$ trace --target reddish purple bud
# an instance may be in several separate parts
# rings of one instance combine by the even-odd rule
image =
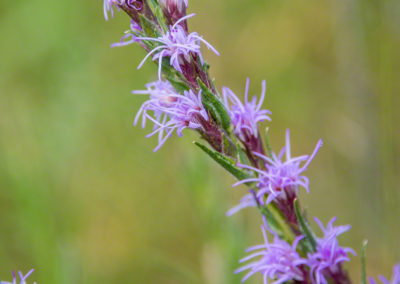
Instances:
[[[159,0],[160,3],[169,22],[169,24],[173,25],[175,23],[180,19],[186,15],[186,9],[188,5],[188,0]],[[186,22],[182,23],[182,24],[187,31]]]

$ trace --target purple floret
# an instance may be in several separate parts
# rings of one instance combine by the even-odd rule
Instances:
[[[247,78],[246,85],[244,104],[241,101],[234,93],[233,91],[226,87],[223,87],[222,92],[225,106],[228,108],[232,123],[234,127],[234,132],[241,140],[245,142],[249,141],[253,137],[258,137],[258,123],[264,121],[271,121],[271,118],[268,116],[272,113],[269,110],[261,109],[264,100],[266,89],[266,81],[262,81],[262,88],[260,100],[257,103],[257,97],[255,96],[249,101],[248,95],[249,89],[249,85],[250,81]]]
[[[121,38],[120,42],[111,44],[111,47],[117,47],[124,46],[140,41],[138,38],[140,35],[140,34],[142,31],[141,27],[132,19],[131,21],[130,30],[126,32],[125,33],[123,37]]]
[[[175,24],[170,27],[170,31],[157,38],[145,37],[137,37],[138,40],[145,41],[152,41],[159,44],[148,53],[137,68],[140,69],[146,60],[151,56],[154,61],[158,61],[159,66],[158,73],[159,79],[161,79],[162,63],[163,58],[170,57],[170,65],[178,71],[182,73],[183,72],[181,66],[185,62],[190,62],[192,56],[198,56],[198,57],[203,65],[203,59],[200,48],[200,43],[203,43],[216,54],[219,55],[218,51],[214,47],[195,32],[188,34],[184,28],[180,23],[184,22],[189,18],[194,16],[196,14],[192,14],[181,18]]]
[[[292,280],[303,281],[305,274],[303,265],[307,263],[306,259],[300,257],[296,250],[297,245],[302,238],[302,235],[296,238],[291,245],[284,241],[280,240],[278,236],[274,234],[274,241],[269,244],[267,236],[264,226],[262,230],[264,236],[265,244],[260,245],[248,248],[246,252],[255,252],[240,260],[241,263],[246,262],[257,257],[261,257],[259,259],[248,264],[236,270],[235,273],[237,273],[248,270],[249,271],[242,280],[244,283],[248,278],[257,273],[262,273],[265,284],[269,283],[268,280],[275,280],[273,283],[277,284]]]
[[[300,186],[304,188],[309,192],[309,181],[307,177],[301,175],[306,169],[322,145],[321,139],[317,144],[312,154],[292,158],[290,146],[290,137],[289,130],[286,131],[286,145],[277,157],[274,153],[272,159],[258,153],[253,153],[265,162],[265,169],[261,170],[251,166],[239,164],[240,167],[252,170],[258,173],[258,177],[251,178],[243,180],[233,186],[250,182],[256,182],[259,189],[257,193],[257,197],[260,198],[267,194],[266,204],[275,201],[279,202],[294,199],[297,195],[297,191]],[[284,162],[283,158],[284,154],[286,158]]]
[[[314,218],[323,232],[324,236],[317,239],[317,249],[315,253],[309,255],[309,260],[308,265],[310,268],[311,277],[314,284],[327,284],[326,276],[327,277],[335,279],[336,276],[342,274],[341,269],[341,264],[346,261],[349,261],[349,254],[355,255],[354,249],[339,246],[337,237],[350,229],[351,225],[339,226],[334,227],[333,224],[336,220],[334,216],[325,228],[318,218]]]
[[[176,130],[177,133],[181,138],[183,129],[187,128],[196,129],[202,129],[202,121],[208,121],[209,118],[207,112],[202,104],[201,95],[201,90],[197,95],[191,91],[185,91],[183,95],[178,93],[168,81],[157,81],[146,85],[147,90],[141,91],[133,91],[134,94],[150,94],[150,99],[143,103],[136,116],[134,123],[136,125],[141,116],[142,118],[142,127],[145,127],[147,120],[149,120],[154,123],[154,131],[146,136],[149,137],[158,134],[159,145],[153,151],[157,151],[172,134]]]
[[[18,280],[16,275],[14,271],[12,272],[13,276],[13,282],[0,281],[0,284],[26,284],[26,280],[34,271],[34,269],[32,269],[24,276],[22,272],[18,271],[19,280]],[[16,282],[19,281],[21,282]],[[34,284],[36,283],[35,281]]]
[[[142,2],[137,0],[104,0],[103,4],[104,12],[105,19],[108,20],[108,15],[110,12],[112,18],[114,14],[114,7],[117,7],[118,10],[120,6],[125,6],[132,9],[141,9],[142,5]]]
[[[386,278],[381,275],[379,277],[383,284],[400,284],[400,263],[399,263],[395,265],[393,269],[393,273],[391,281],[387,280]],[[372,278],[370,278],[370,284],[376,284],[376,281]]]
[[[240,200],[239,204],[227,211],[226,214],[229,217],[235,214],[241,210],[248,207],[256,207],[257,205],[257,203],[253,194],[250,193],[246,195]]]

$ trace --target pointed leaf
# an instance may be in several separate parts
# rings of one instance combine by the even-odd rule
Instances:
[[[154,23],[145,17],[141,14],[139,14],[140,22],[143,31],[145,35],[145,36],[152,37],[159,37],[159,33],[155,27],[154,28]],[[147,45],[153,46],[154,45],[152,42],[146,41],[142,41],[148,44]]]
[[[270,229],[274,231],[281,239],[286,239],[285,236],[285,235],[279,223],[276,219],[274,215],[268,207],[259,206],[259,209],[262,214],[265,218],[268,225]]]
[[[204,62],[204,64],[202,66],[204,72],[207,73],[209,71],[210,67],[210,65],[206,62]],[[201,65],[201,62],[200,63]]]
[[[236,166],[233,161],[221,154],[221,153],[214,151],[202,144],[197,142],[194,142],[195,146],[196,145],[212,158],[215,161],[219,164],[239,180],[247,179],[247,178],[251,177],[249,174]]]
[[[164,33],[167,33],[169,30],[168,26],[167,21],[161,7],[160,6],[156,6],[154,9],[152,8],[154,14],[158,22],[158,23],[162,29]]]
[[[295,211],[298,222],[300,226],[300,229],[302,233],[305,237],[306,242],[309,244],[310,248],[314,253],[316,250],[317,243],[315,235],[311,229],[310,225],[308,223],[304,218],[300,211],[298,204],[298,200],[296,199],[295,198],[294,205]]]
[[[224,133],[222,133],[223,143],[223,150],[224,154],[228,155],[230,157],[235,157],[237,153],[237,150],[235,145],[229,137]]]
[[[249,162],[246,154],[239,144],[239,143],[236,142],[235,145],[236,143],[237,154],[238,152],[238,158],[241,164],[248,164]]]
[[[265,139],[265,144],[267,151],[268,154],[271,159],[272,159],[272,148],[270,144],[269,137],[269,128],[267,127],[265,131],[265,136],[263,137],[265,137],[264,141]]]
[[[229,133],[231,132],[232,128],[230,117],[224,105],[220,99],[216,97],[208,87],[198,78],[198,83],[202,92],[202,101],[205,108],[210,112],[212,116],[220,126],[221,126]]]

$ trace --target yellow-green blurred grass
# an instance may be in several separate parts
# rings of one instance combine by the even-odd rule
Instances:
[[[144,98],[131,95],[130,90],[142,88],[145,83],[155,78],[155,66],[149,63],[140,72],[135,69],[144,54],[137,46],[109,49],[109,43],[117,41],[127,27],[127,19],[122,13],[108,24],[102,19],[102,1],[22,1],[0,1],[0,33],[2,37],[0,48],[0,237],[1,279],[9,278],[11,270],[36,268],[35,279],[40,283],[239,283],[240,277],[232,274],[245,248],[261,241],[259,216],[250,210],[228,219],[224,216],[226,210],[237,202],[246,189],[230,187],[234,180],[201,154],[190,142],[198,137],[188,131],[182,139],[170,139],[158,153],[151,153],[157,141],[143,137],[149,130],[132,127],[133,116]],[[399,53],[400,42],[399,3],[393,0],[320,1],[192,0],[190,10],[197,13],[191,26],[205,36],[222,53],[221,58],[207,53],[218,86],[227,85],[239,94],[243,93],[245,78],[250,76],[252,93],[259,93],[261,79],[268,80],[268,96],[265,106],[272,110],[271,137],[274,148],[278,150],[283,144],[285,127],[291,129],[294,152],[298,154],[311,152],[318,138],[324,139],[324,146],[308,171],[311,181],[311,195],[301,195],[310,216],[320,216],[324,222],[336,214],[341,224],[351,223],[354,229],[342,238],[343,244],[358,249],[364,236],[369,239],[368,256],[369,275],[389,274],[394,261],[400,260],[399,239],[399,146]],[[359,277],[359,259],[355,258],[349,266],[354,277]]]

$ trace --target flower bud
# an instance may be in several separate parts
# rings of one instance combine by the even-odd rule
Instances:
[[[188,4],[188,0],[159,0],[159,1],[164,8],[173,9],[177,9],[180,11],[182,11],[187,8]]]
[[[181,18],[185,16],[186,14],[186,9],[188,5],[188,0],[159,0],[160,3],[163,9],[164,13],[168,20],[171,25],[172,25]]]

